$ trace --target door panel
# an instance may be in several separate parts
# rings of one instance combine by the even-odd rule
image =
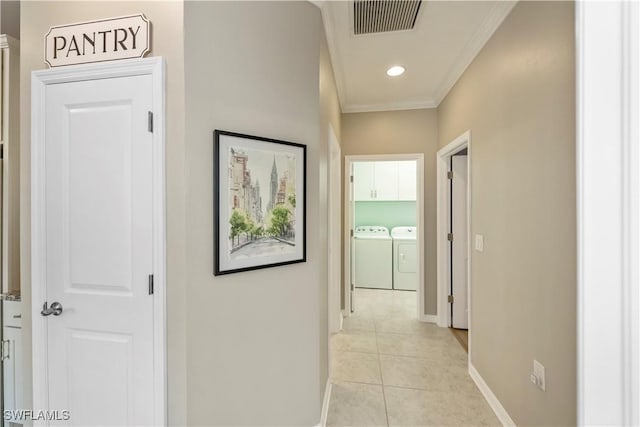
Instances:
[[[134,368],[131,356],[133,352],[131,335],[123,334],[111,334],[99,332],[79,330],[67,330],[67,355],[69,400],[70,404],[69,409],[73,421],[95,419],[95,414],[99,413],[101,418],[100,423],[107,425],[133,425],[133,409],[134,397],[131,392],[135,389],[133,377]],[[105,393],[101,395],[99,400],[86,391],[95,389],[94,381],[98,383],[103,390],[118,390],[120,393]]]
[[[70,425],[148,425],[153,423],[154,369],[153,298],[148,291],[148,278],[152,272],[152,135],[147,128],[147,114],[152,108],[152,76],[146,75],[50,85],[46,90],[45,144],[46,210],[46,299],[47,303],[60,302],[63,307],[62,315],[46,317],[47,329],[49,404],[50,409],[66,408],[71,411]]]
[[[467,244],[467,156],[452,156],[452,169],[453,173],[452,186],[452,230],[454,238],[452,244],[452,289],[454,300],[452,307],[452,326],[455,328],[464,329],[468,329],[468,300],[467,295],[468,291],[467,284],[468,280],[467,261],[468,257]]]
[[[132,198],[131,177],[132,167],[131,116],[131,104],[113,105],[102,103],[68,108],[69,130],[68,148],[69,168],[69,203],[70,275],[69,288],[78,291],[131,292],[132,282]],[[122,125],[109,129],[111,123],[118,123]],[[94,137],[90,139],[84,137],[93,133]]]

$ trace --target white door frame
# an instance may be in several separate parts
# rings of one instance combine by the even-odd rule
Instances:
[[[344,262],[345,269],[344,282],[345,309],[342,315],[346,317],[351,315],[350,309],[351,299],[350,291],[351,283],[351,230],[354,229],[351,195],[351,185],[350,180],[352,163],[358,161],[393,161],[416,160],[416,169],[417,225],[419,230],[417,244],[418,270],[418,283],[416,296],[418,300],[417,309],[417,319],[424,322],[432,322],[432,316],[425,315],[424,305],[425,285],[425,237],[426,233],[424,221],[424,154],[419,153],[415,154],[362,155],[345,156],[344,191],[345,195],[344,206],[346,226],[344,232],[345,251]]]
[[[437,278],[438,326],[447,327],[451,324],[451,315],[448,305],[449,288],[451,280],[450,268],[451,258],[447,236],[449,232],[450,204],[450,194],[448,188],[449,181],[447,177],[450,157],[461,150],[467,148],[467,241],[467,267],[468,271],[467,280],[468,328],[471,329],[471,314],[472,310],[471,297],[471,184],[471,163],[472,159],[471,146],[471,132],[468,130],[438,151],[437,156],[437,255]],[[471,340],[469,335],[469,355],[471,352]]]
[[[339,142],[333,127],[329,124],[328,158],[329,166],[329,177],[328,230],[329,234],[328,239],[328,261],[329,265],[328,280],[329,334],[338,333],[342,328],[341,291],[341,274],[342,248],[341,239],[342,235],[341,204],[341,150]],[[337,254],[330,252],[332,245]],[[337,216],[337,223],[331,219]],[[334,276],[337,276],[338,280],[334,280]]]
[[[44,130],[45,116],[45,93],[48,85],[99,79],[145,75],[152,75],[154,121],[153,144],[153,265],[155,290],[154,309],[155,374],[156,386],[154,390],[154,425],[166,425],[167,419],[166,388],[166,263],[165,248],[166,244],[165,209],[165,67],[162,57],[154,57],[85,65],[78,65],[33,72],[31,86],[32,99],[31,108],[31,231],[32,298],[33,392],[33,408],[40,410],[48,409],[48,401],[46,340],[46,323],[40,312],[46,293],[45,275],[46,271],[45,234],[45,134]]]
[[[640,208],[640,130],[640,5],[634,1],[593,2],[580,0],[576,5],[577,53],[577,125],[578,305],[578,425],[640,425],[640,273]]]

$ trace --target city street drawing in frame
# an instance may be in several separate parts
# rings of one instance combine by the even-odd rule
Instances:
[[[215,245],[214,274],[219,275],[302,262],[306,262],[306,146],[299,144],[266,138],[216,130],[214,134],[215,152],[214,156],[215,222]]]

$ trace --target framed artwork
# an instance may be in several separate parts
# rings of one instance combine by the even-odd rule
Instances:
[[[214,274],[219,275],[284,265],[306,261],[306,146],[284,141],[217,130],[214,133],[215,150],[214,154],[215,246]]]

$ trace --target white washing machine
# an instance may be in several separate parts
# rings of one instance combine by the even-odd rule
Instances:
[[[381,226],[357,226],[354,232],[353,263],[352,267],[354,286],[362,288],[392,289],[392,282],[393,278],[392,273],[392,240],[389,234],[388,228]]]
[[[418,276],[417,275],[417,227],[401,226],[399,227],[394,227],[391,232],[391,236],[393,240],[393,289],[417,291]]]

